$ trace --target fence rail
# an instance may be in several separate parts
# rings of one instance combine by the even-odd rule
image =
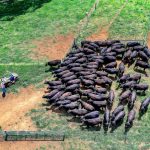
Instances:
[[[50,131],[0,131],[0,141],[64,141],[65,136],[64,133],[58,133]]]

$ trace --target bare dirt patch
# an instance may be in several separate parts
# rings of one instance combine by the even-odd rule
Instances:
[[[149,49],[150,47],[150,31],[148,34],[147,42]]]
[[[0,97],[0,126],[1,126],[3,130],[36,130],[36,128],[32,123],[31,118],[27,116],[25,116],[26,113],[33,108],[36,108],[42,102],[42,98],[43,90],[40,89],[38,90],[31,86],[29,86],[29,87],[21,89],[18,94],[11,94],[13,93],[7,94],[6,98],[2,99],[4,98]]]
[[[61,35],[53,37],[47,37],[43,39],[37,41],[33,41],[33,43],[36,47],[37,48],[33,49],[33,51],[38,53],[35,56],[34,54],[34,58],[44,57],[45,56],[49,58],[51,60],[56,59],[60,59],[64,58],[64,57],[68,50],[71,46],[72,45],[73,37],[74,37],[73,34],[69,34],[67,35]]]
[[[107,40],[108,36],[108,33],[106,29],[105,28],[101,30],[96,33],[93,34],[86,39],[88,40],[94,41],[101,40]]]

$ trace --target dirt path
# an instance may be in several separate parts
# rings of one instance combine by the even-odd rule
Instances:
[[[8,94],[4,100],[1,96],[0,99],[0,125],[3,130],[36,130],[36,127],[33,125],[31,120],[30,117],[25,116],[26,113],[33,108],[38,107],[39,104],[42,103],[42,99],[41,97],[43,93],[43,90],[39,89],[38,91],[36,88],[36,91],[33,87],[29,86],[31,87],[24,88],[20,90],[19,94]]]
[[[42,57],[46,57],[45,56],[49,58],[50,60],[55,59],[60,59],[64,58],[65,55],[71,46],[72,42],[73,42],[74,36],[73,34],[69,34],[67,35],[59,35],[55,37],[47,37],[43,39],[37,41],[33,41],[33,43],[36,47],[36,48],[32,50],[37,53],[31,57],[37,59],[38,59]]]

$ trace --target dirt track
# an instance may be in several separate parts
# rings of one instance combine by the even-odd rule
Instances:
[[[43,93],[43,90],[41,89],[36,90],[32,87],[31,86],[26,88],[21,89],[19,93],[17,94],[8,94],[4,100],[1,96],[0,99],[0,125],[3,130],[36,130],[36,128],[32,123],[32,122],[29,117],[25,116],[26,113],[33,108],[37,107],[39,103],[42,103],[42,101],[41,97]]]

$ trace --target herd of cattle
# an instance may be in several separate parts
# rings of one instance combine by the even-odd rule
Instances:
[[[56,68],[52,71],[56,80],[52,81],[45,81],[45,84],[48,84],[47,90],[43,96],[51,105],[57,107],[54,109],[64,109],[75,117],[79,117],[82,123],[82,125],[86,125],[88,127],[93,126],[97,126],[103,124],[104,129],[107,131],[110,126],[113,129],[123,122],[125,115],[125,108],[127,104],[128,112],[127,119],[125,125],[125,129],[129,129],[132,125],[135,118],[136,113],[135,109],[134,104],[137,100],[137,94],[145,94],[145,91],[149,89],[147,84],[140,83],[141,77],[141,73],[127,74],[124,73],[126,68],[125,65],[129,67],[133,64],[135,69],[139,68],[144,71],[150,68],[149,61],[150,56],[150,52],[148,48],[135,41],[131,41],[125,44],[118,40],[112,40],[110,41],[97,41],[93,42],[89,41],[81,41],[81,47],[74,45],[74,50],[68,53],[63,61],[58,60],[54,60],[47,63],[52,68]],[[112,110],[113,103],[116,98],[115,91],[111,88],[114,80],[118,83],[118,88],[120,88],[122,92],[120,93],[119,98],[118,104],[116,108]],[[142,116],[147,110],[150,103],[150,96],[142,101],[139,111],[139,115]],[[99,114],[104,114],[102,119]]]

